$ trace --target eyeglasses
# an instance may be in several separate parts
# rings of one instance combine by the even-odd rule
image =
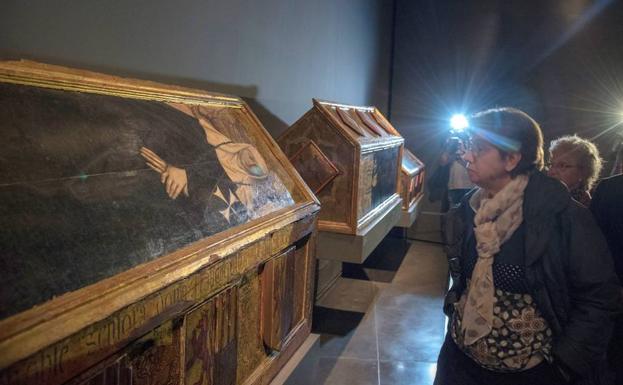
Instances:
[[[565,170],[573,168],[580,168],[580,166],[578,165],[569,164],[561,162],[560,163],[556,162],[551,162],[546,165],[548,169],[552,170],[555,169],[561,170]]]
[[[492,148],[491,146],[479,140],[475,140],[469,139],[465,141],[465,151],[467,151],[471,152],[474,157],[479,157],[483,154],[485,153]]]

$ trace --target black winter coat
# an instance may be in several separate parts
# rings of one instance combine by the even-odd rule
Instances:
[[[539,172],[533,172],[524,193],[523,212],[525,231],[525,277],[536,304],[554,332],[553,351],[555,359],[582,377],[593,377],[596,369],[603,360],[611,332],[614,316],[623,309],[618,280],[615,274],[612,260],[606,243],[590,212],[572,199],[564,186],[558,181]],[[464,197],[462,203],[445,216],[445,240],[453,286],[448,293],[444,308],[447,315],[452,311],[452,304],[459,299],[465,287],[465,281],[461,269],[463,258],[467,253],[464,240],[466,231],[474,223],[465,223],[466,210],[471,210],[468,201],[473,192]]]
[[[623,281],[623,174],[621,174],[601,180],[596,188],[591,202],[590,209],[594,215],[598,224],[603,232],[609,245],[614,261],[615,267],[619,280]]]

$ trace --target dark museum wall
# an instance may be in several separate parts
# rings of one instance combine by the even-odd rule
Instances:
[[[0,14],[0,56],[5,59],[21,58],[114,74],[183,85],[242,96],[246,99],[272,134],[277,135],[310,108],[313,97],[355,104],[374,104],[383,111],[387,111],[393,1],[361,0],[264,0],[260,1],[240,0],[217,1],[211,0],[194,0],[179,2],[160,0],[110,1],[82,0],[78,1],[46,0],[26,1],[4,0]]]
[[[434,169],[442,144],[448,133],[448,120],[453,113],[470,113],[497,106],[514,106],[525,110],[542,125],[547,146],[550,139],[566,134],[576,133],[583,137],[595,139],[605,160],[611,159],[613,145],[623,139],[623,124],[620,124],[623,105],[623,1],[607,0],[529,0],[523,1],[483,0],[468,2],[457,0],[396,0],[394,61],[390,111],[391,121],[406,137],[406,146],[427,163],[429,174]],[[438,239],[438,207],[426,201],[423,214],[410,235],[417,238]]]

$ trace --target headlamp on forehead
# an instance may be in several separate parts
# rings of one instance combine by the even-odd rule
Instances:
[[[508,152],[516,152],[520,151],[521,147],[521,143],[518,141],[490,131],[476,127],[469,127],[469,135],[472,137],[476,136],[482,138],[494,146],[503,151]]]

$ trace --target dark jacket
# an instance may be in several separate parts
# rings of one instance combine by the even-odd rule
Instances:
[[[531,176],[524,194],[523,210],[525,233],[525,279],[540,311],[548,321],[554,333],[553,351],[555,358],[581,376],[589,378],[603,359],[606,350],[614,316],[622,309],[617,278],[614,273],[612,262],[606,243],[590,212],[572,199],[564,186],[558,181],[535,171]],[[470,210],[468,201],[473,192],[465,196],[461,204],[447,214],[445,224],[446,240],[446,250],[454,283],[447,296],[444,308],[447,314],[452,310],[451,304],[459,299],[465,287],[461,269],[463,256],[467,255],[464,239],[468,227],[473,223],[465,223],[465,210]]]
[[[596,188],[591,202],[590,209],[593,213],[597,222],[604,234],[610,248],[614,261],[616,270],[619,280],[623,280],[623,174],[603,179]]]

